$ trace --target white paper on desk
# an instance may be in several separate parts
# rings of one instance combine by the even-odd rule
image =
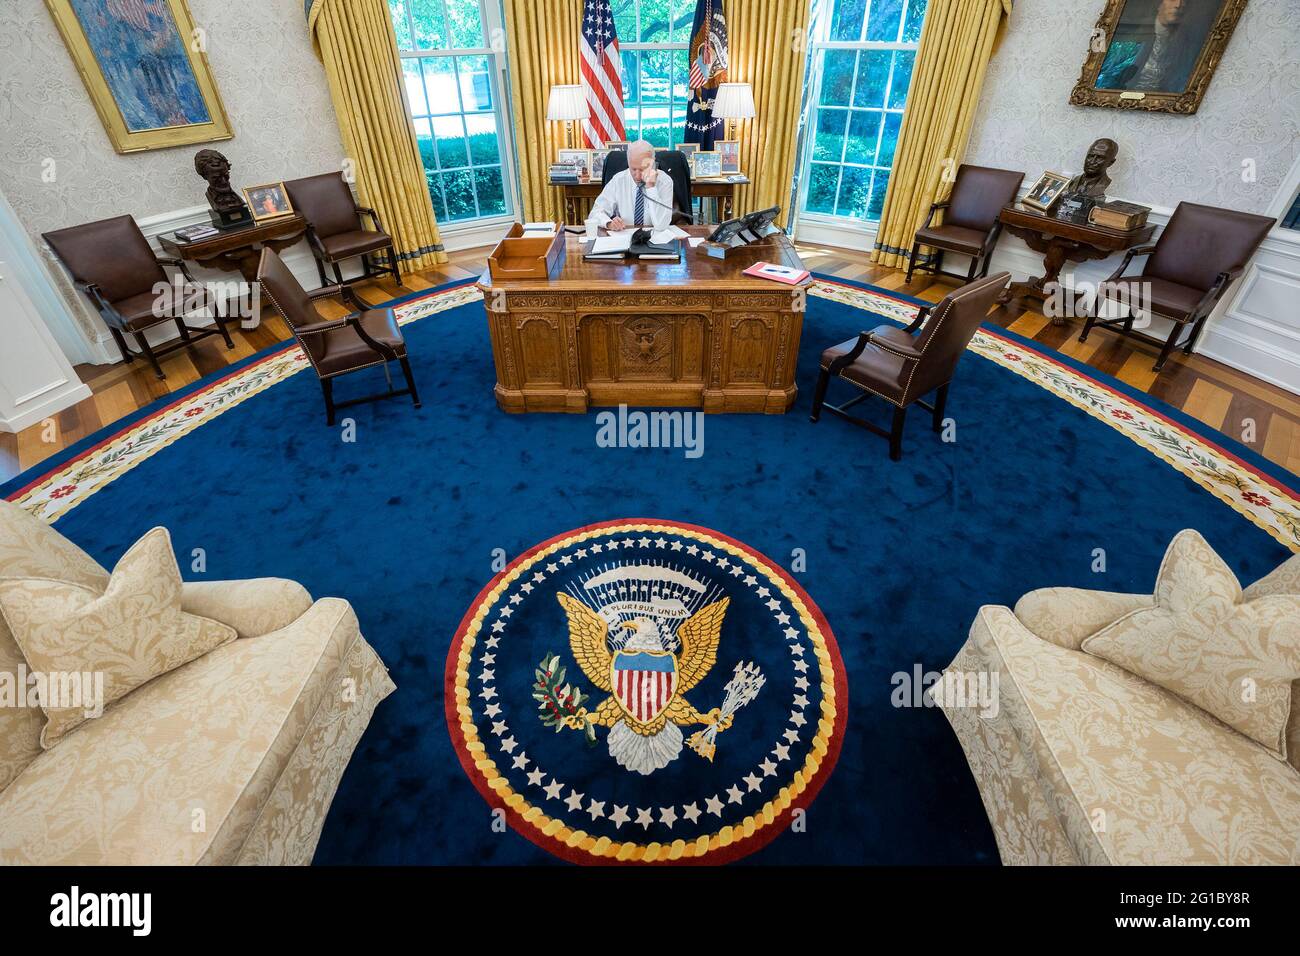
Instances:
[[[595,255],[629,251],[631,245],[632,235],[630,231],[622,233],[617,233],[597,238],[592,245],[590,253]]]
[[[688,234],[679,227],[671,224],[670,226],[652,233],[651,242],[657,244],[662,244],[670,242],[676,239],[688,238]]]
[[[526,233],[534,231],[554,233],[555,228],[554,223],[540,222],[532,222],[523,224],[523,229]]]
[[[691,248],[695,248],[707,241],[706,237],[692,237],[688,240]]]

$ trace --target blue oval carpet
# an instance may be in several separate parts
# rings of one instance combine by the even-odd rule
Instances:
[[[399,688],[380,706],[340,786],[315,858],[318,863],[524,863],[609,861],[799,863],[997,863],[995,845],[964,757],[942,715],[922,706],[922,684],[959,649],[979,605],[1011,603],[1043,585],[1150,592],[1164,548],[1179,529],[1197,527],[1246,583],[1270,571],[1300,545],[1300,481],[1240,446],[1117,382],[1001,329],[984,328],[956,374],[943,437],[914,412],[898,463],[889,462],[885,443],[835,418],[807,421],[820,351],[886,319],[909,322],[916,303],[872,288],[818,278],[805,314],[797,403],[787,416],[709,415],[686,447],[645,448],[598,414],[505,416],[493,403],[494,374],[482,306],[472,285],[450,287],[397,303],[425,407],[401,399],[345,410],[340,428],[326,428],[318,384],[294,346],[270,350],[144,410],[0,489],[110,566],[151,525],[168,526],[180,558],[202,548],[208,579],[277,575],[302,581],[314,594],[347,597]],[[340,398],[383,388],[382,372],[340,382]],[[887,423],[886,409],[858,406]]]

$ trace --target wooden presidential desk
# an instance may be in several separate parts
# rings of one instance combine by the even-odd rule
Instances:
[[[733,253],[723,261],[685,243],[682,262],[585,262],[579,236],[569,235],[565,257],[548,278],[495,281],[487,271],[481,278],[497,377],[495,393],[499,407],[508,412],[585,412],[589,406],[627,405],[701,408],[707,412],[785,413],[796,398],[795,372],[801,336],[805,289],[741,275],[748,266],[763,260],[800,269],[804,268],[788,237],[776,236]],[[690,227],[692,235],[708,235],[708,227]]]

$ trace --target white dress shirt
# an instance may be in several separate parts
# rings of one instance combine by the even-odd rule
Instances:
[[[646,189],[644,223],[634,223],[637,191],[640,185],[632,177],[630,170],[623,170],[613,176],[594,203],[585,224],[589,232],[607,225],[614,218],[622,218],[628,226],[645,226],[661,230],[671,224],[673,200],[673,182],[671,176],[663,170],[658,171],[655,185]]]

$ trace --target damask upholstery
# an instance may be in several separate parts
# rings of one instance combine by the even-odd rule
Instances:
[[[0,579],[0,609],[31,670],[40,674],[95,675],[103,685],[77,678],[75,701],[42,700],[47,720],[40,741],[46,750],[89,718],[88,708],[109,705],[154,678],[175,669],[237,638],[234,628],[211,619],[186,613],[181,607],[181,577],[167,530],[156,527],[131,546],[119,561],[104,589],[45,578]]]
[[[350,605],[336,598],[312,602],[302,586],[275,578],[249,581],[186,583],[182,607],[233,627],[240,638],[139,687],[45,752],[38,746],[42,716],[0,707],[0,863],[82,864],[187,863],[309,863],[337,784],[378,703],[395,689],[383,664],[364,639]],[[108,576],[96,563],[52,529],[8,503],[0,502],[0,576],[44,574],[103,588]],[[0,670],[15,671],[24,660],[0,621]]]
[[[1196,706],[1128,671],[1079,649],[1086,637],[1122,616],[1154,606],[1154,597],[1055,588],[1029,593],[1012,610],[991,606],[981,608],[967,642],[944,673],[951,676],[986,673],[996,676],[997,707],[985,710],[957,705],[955,698],[935,695],[964,748],[1005,864],[1300,864],[1300,771]],[[1295,559],[1244,592],[1279,594],[1300,577],[1300,562]],[[1290,732],[1296,729],[1297,697],[1292,704]]]

